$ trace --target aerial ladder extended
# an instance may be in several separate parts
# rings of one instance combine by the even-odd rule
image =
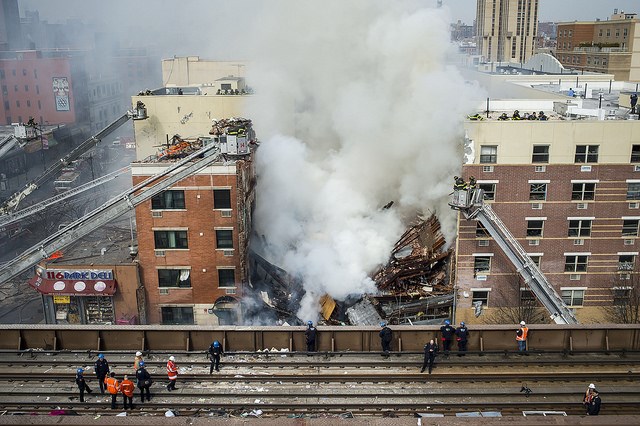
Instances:
[[[179,161],[172,164],[164,170],[113,198],[101,206],[48,237],[36,245],[28,249],[14,259],[0,266],[0,283],[4,282],[33,266],[43,259],[47,258],[53,253],[75,242],[119,216],[133,209],[141,203],[160,193],[178,182],[217,160],[221,155],[220,143],[213,143],[205,146]]]
[[[9,135],[7,136],[6,136],[0,140],[0,158],[2,157],[8,152],[18,143],[18,139],[13,135]]]
[[[130,119],[137,120],[143,120],[147,118],[147,111],[145,105],[139,101],[135,109],[126,112],[103,129],[80,144],[69,153],[51,166],[40,175],[30,182],[29,182],[20,190],[16,192],[0,205],[0,215],[4,215],[14,211],[22,200],[43,184],[55,176],[65,167],[98,144],[102,139],[120,127]]]
[[[524,249],[489,205],[484,202],[484,190],[473,187],[455,189],[449,204],[452,209],[461,211],[468,220],[476,219],[481,223],[507,256],[541,304],[548,310],[553,320],[559,324],[577,324],[578,322],[572,310],[571,311]]]

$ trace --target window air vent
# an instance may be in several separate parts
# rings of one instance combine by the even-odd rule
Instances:
[[[630,280],[631,278],[631,274],[629,273],[622,273],[624,274],[620,274],[619,277],[620,280]]]
[[[640,172],[640,165],[634,165],[634,172]]]
[[[574,239],[573,242],[574,245],[580,245],[578,246],[584,245],[584,239]]]
[[[541,210],[543,206],[542,203],[532,203],[531,206],[532,209],[535,210]]]
[[[229,257],[234,255],[234,251],[232,250],[223,250],[223,256],[227,256]]]
[[[162,218],[163,216],[163,212],[161,211],[152,211],[152,217],[157,218]]]
[[[234,288],[228,288],[230,289],[226,289],[225,292],[227,294],[236,294],[236,289]]]
[[[540,240],[536,239],[531,239],[533,240],[529,240],[529,246],[539,246]]]
[[[167,288],[160,288],[159,290],[159,294],[162,295],[168,295],[169,293],[169,289]]]
[[[636,202],[632,202],[630,203],[629,204],[629,209],[636,209],[640,208],[640,203]]]
[[[581,278],[581,274],[571,274],[570,276],[570,280],[575,281],[580,280]]]
[[[577,203],[577,209],[580,210],[586,210],[588,208],[588,204],[586,203]]]
[[[222,210],[221,213],[221,217],[227,217],[227,218],[232,216],[232,211],[230,210]]]
[[[582,165],[580,169],[581,172],[591,172],[592,170],[592,166],[590,165]]]
[[[477,281],[485,281],[487,280],[487,276],[485,275],[477,275],[476,278]]]
[[[158,257],[165,257],[165,251],[163,250],[154,250],[155,256]]]
[[[485,247],[489,246],[489,240],[478,240],[477,245],[479,247]]]
[[[629,245],[634,245],[635,241],[634,239],[625,239],[624,241],[624,245],[628,246]]]
[[[483,166],[483,167],[482,171],[485,172],[493,172],[494,170],[494,166],[490,165],[491,166]]]
[[[546,165],[537,165],[539,166],[535,166],[535,172],[546,172]]]

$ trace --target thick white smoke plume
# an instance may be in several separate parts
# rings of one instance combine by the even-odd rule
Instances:
[[[249,82],[258,92],[250,115],[263,142],[257,154],[258,198],[255,219],[256,232],[264,236],[269,244],[266,255],[271,261],[302,279],[306,293],[297,316],[304,320],[318,318],[318,300],[325,292],[338,300],[355,293],[375,292],[376,288],[369,275],[388,260],[392,247],[416,213],[436,212],[449,238],[455,230],[455,217],[446,204],[453,176],[460,170],[463,132],[462,121],[468,110],[467,98],[478,98],[455,69],[444,62],[449,48],[449,17],[445,11],[421,7],[417,2],[393,1],[283,1],[269,2],[269,11],[255,29],[259,35],[257,59],[250,68]],[[392,199],[395,203],[391,209],[380,209]]]

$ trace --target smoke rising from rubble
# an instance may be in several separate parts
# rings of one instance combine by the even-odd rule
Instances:
[[[258,235],[264,235],[268,241],[267,258],[291,273],[302,278],[306,292],[297,315],[303,320],[318,318],[318,299],[325,293],[340,300],[350,294],[376,292],[376,287],[369,275],[388,260],[391,248],[417,213],[436,212],[449,242],[455,231],[455,214],[446,206],[453,175],[459,171],[461,163],[462,119],[468,111],[467,99],[480,97],[445,60],[450,48],[447,11],[424,8],[413,2],[359,1],[291,2],[270,2],[270,13],[264,16],[259,28],[258,59],[251,67],[249,79],[258,92],[250,113],[263,143],[257,153],[258,199],[254,224]],[[390,210],[380,209],[391,200],[396,202]]]

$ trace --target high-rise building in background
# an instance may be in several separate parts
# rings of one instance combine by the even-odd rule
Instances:
[[[485,62],[507,62],[522,63],[527,61],[533,54],[537,32],[539,0],[477,0],[476,24],[478,43],[478,50]]]

